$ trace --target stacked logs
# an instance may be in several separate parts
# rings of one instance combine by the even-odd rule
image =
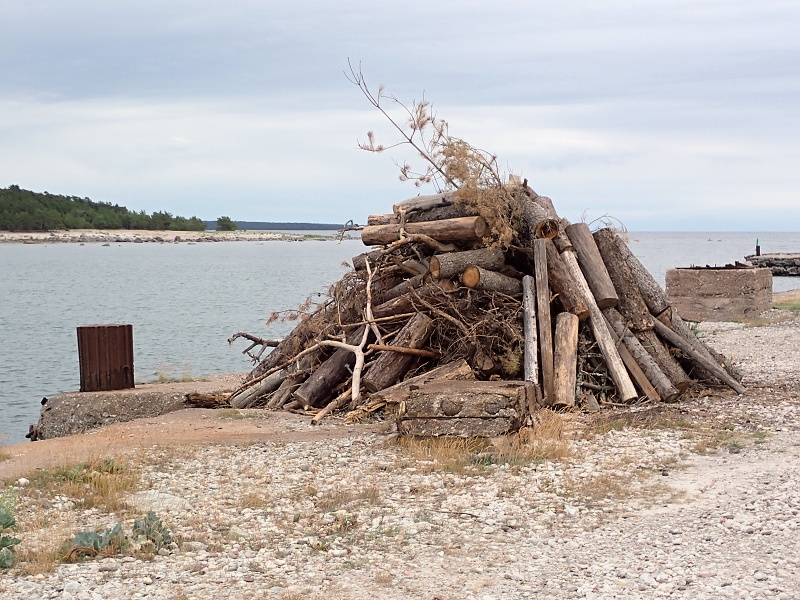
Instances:
[[[673,402],[686,392],[693,380],[728,385],[738,393],[745,391],[724,359],[707,348],[672,309],[663,290],[613,230],[605,228],[592,232],[585,223],[572,224],[557,215],[552,202],[520,183],[507,185],[519,210],[503,216],[516,232],[512,245],[494,245],[487,207],[460,201],[458,191],[412,198],[394,205],[391,214],[372,215],[361,232],[362,241],[375,249],[353,258],[353,270],[332,288],[329,300],[308,315],[249,375],[246,382],[229,400],[237,408],[261,406],[313,412],[315,423],[334,410],[347,408],[352,419],[389,408],[397,415],[400,432],[422,435],[497,435],[523,426],[538,407],[598,409],[602,405],[626,404],[642,400]]]

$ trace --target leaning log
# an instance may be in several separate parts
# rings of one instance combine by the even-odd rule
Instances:
[[[505,259],[503,252],[498,248],[480,248],[472,250],[439,254],[434,255],[430,260],[429,268],[432,276],[437,279],[444,278],[451,278],[461,274],[469,266],[476,266],[495,271],[503,266]]]
[[[356,357],[354,353],[343,348],[339,348],[324,362],[316,369],[313,373],[293,394],[294,398],[299,401],[303,407],[320,407],[333,395],[333,390],[350,375],[348,368],[355,364]],[[356,346],[361,343],[365,326],[361,326],[347,337],[347,344]]]
[[[517,279],[492,271],[484,269],[478,266],[469,266],[463,272],[460,278],[462,283],[467,287],[479,290],[497,292],[512,296],[521,294],[522,290],[521,282]]]
[[[561,254],[564,262],[583,295],[590,312],[589,320],[593,333],[602,353],[610,375],[616,386],[619,399],[623,402],[633,401],[638,395],[616,348],[616,344],[608,329],[606,322],[595,301],[587,282],[583,275],[574,251],[568,250]]]
[[[373,307],[373,316],[377,318],[406,313],[415,311],[418,303],[415,300],[415,294],[422,298],[429,297],[442,290],[436,283],[426,283],[417,288],[412,287],[405,293]]]
[[[590,313],[586,299],[581,291],[575,278],[567,267],[553,242],[549,240],[542,240],[546,248],[547,272],[550,288],[556,293],[563,309],[576,315],[582,320],[588,317]]]
[[[361,235],[362,242],[368,246],[389,244],[401,239],[401,231],[410,234],[419,234],[428,236],[439,242],[449,242],[472,243],[480,241],[488,231],[486,221],[480,216],[469,217],[412,223],[408,223],[402,227],[398,224],[367,226],[362,230]]]
[[[628,326],[636,332],[653,328],[653,318],[641,294],[640,290],[620,249],[624,243],[610,228],[604,228],[596,231],[593,235],[597,247],[613,283],[614,288],[619,296],[619,301],[616,307]]]
[[[421,287],[425,282],[425,275],[417,275],[402,282],[379,295],[375,300],[375,304],[379,305],[409,293],[413,289]]]
[[[732,377],[720,366],[716,362],[708,360],[703,354],[694,349],[685,339],[658,321],[655,321],[654,325],[656,332],[670,343],[679,348],[694,361],[695,361],[708,370],[715,376],[739,394],[744,394],[746,390],[741,384]]]
[[[681,395],[687,390],[691,383],[691,379],[672,354],[653,330],[635,332],[635,335],[647,352],[651,355],[662,371],[669,379]]]
[[[664,291],[652,275],[632,252],[626,243],[625,244],[621,239],[617,245],[618,249],[629,269],[633,278],[637,283],[641,295],[651,314],[655,317],[660,317],[665,311],[669,310],[671,305]]]
[[[231,397],[229,401],[232,407],[238,409],[244,409],[249,407],[259,398],[276,390],[286,378],[288,374],[287,370],[283,369],[273,373],[256,384]]]
[[[393,385],[402,378],[417,358],[411,355],[388,351],[382,351],[378,356],[368,370],[362,380],[362,384],[365,389],[373,393]],[[433,319],[422,313],[417,313],[400,330],[393,340],[393,345],[407,348],[418,349],[426,342],[432,331]]]
[[[648,381],[653,387],[662,401],[669,402],[674,402],[680,394],[652,357],[626,326],[622,317],[615,308],[607,308],[602,311],[615,334],[623,343],[632,357],[644,373]]]
[[[541,362],[542,380],[543,404],[548,407],[554,403],[554,363],[550,292],[550,268],[551,260],[561,262],[551,243],[543,239],[533,241],[534,259],[534,271],[536,294],[537,318],[539,334],[538,338]]]
[[[569,312],[562,312],[557,316],[554,340],[554,405],[561,407],[573,407],[575,403],[577,380],[577,364],[578,330],[579,318]]]
[[[619,302],[618,291],[615,287],[593,237],[586,223],[581,222],[573,224],[566,228],[566,232],[574,247],[577,258],[586,280],[594,296],[595,302],[600,309],[616,306]]]

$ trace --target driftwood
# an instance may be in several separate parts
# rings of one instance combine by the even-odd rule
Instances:
[[[366,245],[379,245],[388,244],[400,240],[404,233],[425,235],[439,242],[449,242],[472,243],[480,241],[487,232],[486,220],[479,216],[413,223],[409,223],[404,226],[391,224],[385,225],[367,226],[362,230],[361,235],[362,242]]]
[[[559,222],[557,218],[552,217],[544,207],[536,202],[532,199],[526,199],[523,203],[523,218],[530,232],[531,238],[550,239],[554,238],[559,232]]]
[[[639,340],[647,352],[651,355],[662,371],[669,379],[681,395],[690,387],[691,379],[675,358],[657,335],[651,330],[635,332],[635,335]]]
[[[522,280],[523,292],[523,328],[525,343],[523,364],[525,380],[530,382],[536,386],[538,392],[541,388],[539,378],[538,345],[537,317],[535,287],[534,277],[524,276]]]
[[[601,309],[615,306],[619,303],[619,298],[594,239],[586,223],[575,223],[566,228],[566,232],[573,245],[579,264],[597,305]]]
[[[512,296],[521,294],[522,290],[521,282],[517,279],[492,271],[484,269],[478,266],[469,266],[463,272],[460,278],[462,283],[467,287],[480,290],[498,292]]]
[[[395,384],[410,368],[416,357],[408,354],[401,354],[394,351],[383,351],[377,357],[363,378],[363,384],[366,389],[373,393]],[[394,345],[408,348],[417,349],[425,343],[431,332],[432,319],[423,313],[418,313],[409,320],[399,332],[394,340]]]
[[[505,259],[502,250],[495,248],[482,248],[478,249],[434,255],[430,260],[430,273],[435,279],[450,278],[460,275],[468,266],[476,266],[495,271],[499,270],[504,264]]]
[[[561,304],[565,311],[573,313],[582,320],[588,317],[590,313],[586,299],[573,275],[567,267],[553,242],[548,240],[544,240],[547,258],[547,271],[549,285],[557,295]]]
[[[557,316],[554,343],[554,405],[564,407],[571,407],[575,405],[577,381],[577,364],[578,328],[579,320],[577,316],[564,311]]]
[[[270,393],[276,390],[287,377],[289,373],[284,369],[273,373],[257,384],[231,396],[230,403],[233,408],[242,409],[250,407],[259,397]]]
[[[372,394],[371,401],[381,401],[387,404],[398,404],[407,400],[412,391],[422,386],[435,381],[475,380],[475,376],[472,370],[464,359],[459,359],[436,368],[417,376],[413,377]]]
[[[540,239],[534,241],[533,247],[534,253],[534,272],[536,293],[537,321],[539,333],[538,338],[541,362],[543,403],[547,406],[552,405],[554,401],[554,358],[550,295],[550,270],[551,261],[557,260],[560,265],[560,258],[551,256],[551,252],[556,249],[546,240]]]
[[[448,206],[454,204],[457,192],[447,192],[443,193],[423,196],[418,196],[404,200],[393,205],[393,213],[398,216],[415,211],[420,211],[427,210],[438,207]]]

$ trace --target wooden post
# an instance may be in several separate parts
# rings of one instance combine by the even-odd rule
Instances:
[[[543,403],[546,407],[554,403],[554,362],[549,279],[551,258],[548,240],[538,239],[533,242],[534,256],[534,270],[537,306],[537,320],[539,332],[538,336],[541,360]],[[552,251],[556,251],[553,246]]]
[[[571,407],[575,405],[575,401],[577,382],[577,363],[578,329],[579,320],[577,316],[567,312],[561,312],[556,319],[556,324],[554,346],[554,404],[558,406]]]

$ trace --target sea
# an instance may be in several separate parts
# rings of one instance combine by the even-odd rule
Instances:
[[[78,326],[115,323],[133,325],[135,382],[139,383],[249,371],[253,365],[242,352],[248,344],[242,340],[228,345],[227,338],[240,331],[266,338],[282,337],[292,329],[293,322],[279,319],[268,326],[266,322],[275,311],[286,316],[308,299],[322,302],[330,285],[342,278],[352,257],[366,250],[359,240],[334,240],[330,231],[304,232],[327,237],[293,241],[193,243],[34,244],[0,243],[0,445],[24,442],[29,425],[37,422],[42,398],[80,389],[76,330]],[[666,270],[677,267],[726,265],[754,252],[757,239],[763,252],[800,252],[800,233],[630,232],[626,234],[629,247],[663,286]],[[775,277],[773,291],[800,288],[800,277]]]

